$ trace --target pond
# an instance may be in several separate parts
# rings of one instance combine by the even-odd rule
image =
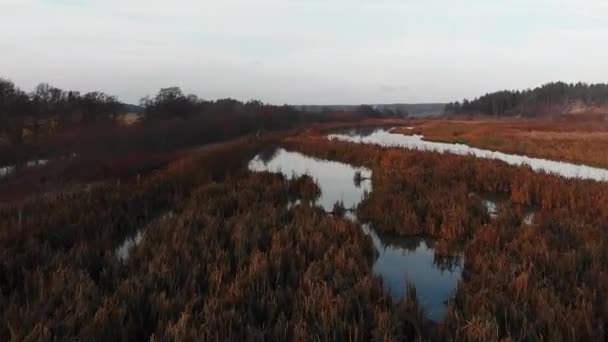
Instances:
[[[42,166],[46,165],[49,161],[50,160],[44,159],[37,159],[35,160],[31,160],[26,163],[26,167]]]
[[[405,296],[408,283],[415,285],[418,301],[421,305],[427,318],[436,322],[441,321],[447,312],[449,299],[453,296],[461,277],[463,266],[463,256],[459,254],[449,258],[442,258],[437,256],[434,249],[432,240],[414,237],[413,238],[387,237],[379,234],[367,224],[362,224],[363,231],[371,236],[379,255],[373,266],[374,272],[382,276],[385,289],[395,298],[401,299]]]
[[[568,178],[586,179],[600,181],[608,181],[608,170],[589,166],[565,162],[549,160],[540,158],[534,158],[522,155],[516,155],[471,147],[463,144],[434,142],[423,140],[423,136],[419,135],[407,135],[392,133],[390,129],[376,129],[372,131],[368,130],[350,130],[338,133],[329,134],[327,138],[349,142],[367,144],[373,144],[388,147],[400,147],[414,150],[431,151],[461,155],[471,155],[480,158],[500,160],[512,165],[526,165],[535,171],[549,173]]]
[[[37,159],[35,160],[31,160],[27,161],[24,165],[19,168],[20,171],[21,169],[22,168],[29,168],[39,166],[43,166],[47,164],[49,160],[43,159]],[[4,166],[0,167],[0,178],[4,177],[9,176],[16,172],[18,169],[16,165],[6,165],[8,166]]]
[[[416,238],[407,238],[391,239],[381,235],[368,224],[360,224],[362,231],[371,237],[374,245],[378,252],[378,256],[374,263],[373,272],[382,278],[385,289],[397,300],[404,298],[408,282],[416,287],[417,297],[428,319],[440,322],[446,314],[448,306],[447,302],[453,295],[461,277],[463,261],[460,256],[450,259],[449,266],[445,258],[436,257],[432,241]],[[259,172],[265,171],[282,174],[287,178],[308,175],[315,179],[321,190],[321,194],[316,204],[328,212],[332,211],[335,202],[342,201],[345,208],[355,209],[367,192],[372,192],[371,173],[369,169],[355,167],[347,164],[313,158],[300,153],[278,149],[273,152],[260,154],[250,161],[249,170]],[[355,176],[359,171],[364,179],[357,186]],[[356,216],[352,213],[347,213],[346,218],[357,222]],[[297,205],[297,202],[289,205]]]
[[[340,162],[319,160],[305,156],[296,152],[290,152],[283,149],[276,149],[270,155],[258,154],[249,164],[249,170],[259,172],[266,171],[274,173],[280,173],[289,178],[309,175],[316,181],[322,192],[316,204],[328,212],[332,211],[335,202],[342,202],[345,209],[354,209],[362,199],[365,193],[371,192],[371,170],[364,168],[357,168]],[[358,186],[354,183],[355,176],[359,172],[363,179]]]
[[[6,166],[0,167],[0,178],[5,177],[11,175],[16,172],[18,168],[17,167],[16,165],[8,165]],[[46,159],[37,159],[33,160],[29,160],[21,167],[28,168],[47,165],[46,164],[50,161]]]
[[[499,195],[487,193],[481,194],[470,194],[473,196],[478,196],[481,200],[489,216],[493,219],[497,218],[503,206],[508,203],[514,204],[509,201],[508,197],[504,195]],[[534,224],[536,219],[536,213],[538,209],[530,206],[514,205],[521,209],[523,214],[523,218],[522,223],[529,225]]]
[[[52,159],[41,159],[43,158],[29,160],[23,163],[10,165],[0,166],[0,178],[6,177],[13,174],[17,173],[21,170],[36,167],[41,167],[58,160],[63,160],[70,159],[78,157],[78,154],[74,153],[66,155]]]
[[[121,261],[125,262],[129,258],[131,250],[138,245],[141,241],[143,237],[144,232],[143,229],[137,231],[135,235],[127,237],[120,246],[116,249],[115,254]]]
[[[6,166],[0,167],[0,178],[7,176],[15,172],[16,167],[13,165],[8,165],[10,166]]]

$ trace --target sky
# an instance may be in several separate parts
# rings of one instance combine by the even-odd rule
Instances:
[[[10,79],[23,89],[30,90],[42,81],[61,88],[85,91],[101,90],[130,103],[138,103],[141,97],[155,94],[161,87],[176,86],[205,99],[232,98],[243,100],[255,99],[274,104],[343,104],[445,102],[469,98],[500,89],[524,89],[552,81],[608,82],[608,0],[517,0],[505,1],[473,0],[212,0],[0,0],[0,77]]]

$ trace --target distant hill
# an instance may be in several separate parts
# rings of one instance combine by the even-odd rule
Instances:
[[[124,103],[122,104],[123,108],[123,111],[127,113],[133,113],[142,114],[144,111],[144,107],[137,105]]]
[[[594,114],[608,114],[608,84],[590,84],[582,83],[570,84],[562,82],[547,83],[540,87],[521,91],[507,90],[489,93],[470,101],[466,99],[461,102],[448,103],[445,108],[445,114],[478,114],[498,116],[536,116],[559,115]]]
[[[441,115],[444,111],[445,104],[441,103],[423,103],[421,104],[374,104],[366,105],[378,111],[386,113],[386,112],[390,112],[396,116],[424,117]],[[292,107],[304,112],[319,114],[325,111],[354,111],[361,106],[355,105],[297,105]]]

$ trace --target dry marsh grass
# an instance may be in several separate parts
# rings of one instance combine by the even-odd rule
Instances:
[[[0,339],[9,341],[28,340],[207,340],[407,340],[428,332],[414,296],[396,304],[384,290],[380,281],[370,271],[375,256],[371,241],[354,223],[327,215],[317,208],[301,205],[289,209],[286,205],[290,197],[309,198],[317,196],[319,189],[309,176],[289,181],[277,175],[249,173],[243,167],[259,147],[247,145],[180,162],[170,167],[168,171],[146,178],[139,184],[125,184],[118,188],[99,188],[90,194],[80,193],[58,198],[55,202],[31,201],[21,208],[7,207],[0,209],[2,258],[0,265]],[[120,260],[113,251],[124,240],[169,207],[178,214],[148,226],[127,260]]]
[[[608,154],[600,152],[608,149],[608,122],[603,117],[586,120],[576,118],[557,120],[491,119],[455,120],[423,120],[416,122],[414,131],[402,128],[395,131],[402,134],[423,134],[426,140],[446,142],[462,143],[475,147],[511,153],[528,155],[534,157],[568,161],[602,167],[608,167]]]
[[[465,256],[465,269],[453,304],[441,330],[444,338],[458,340],[495,340],[502,339],[527,340],[605,340],[608,320],[608,279],[605,274],[608,267],[608,184],[589,181],[572,181],[550,175],[534,173],[530,168],[510,166],[499,161],[481,160],[468,156],[458,156],[331,141],[322,136],[311,135],[290,138],[286,143],[292,149],[321,158],[331,158],[372,169],[373,191],[358,207],[358,217],[371,222],[379,229],[391,234],[406,236],[429,236],[439,242],[443,254],[463,249]],[[491,219],[476,193],[492,193],[504,195],[511,202],[502,206],[496,218]],[[535,224],[526,224],[523,209],[523,205],[537,208]]]
[[[405,340],[418,336],[434,340],[605,340],[608,314],[608,185],[591,181],[572,181],[491,160],[330,141],[312,130],[285,139],[284,146],[315,157],[332,159],[372,169],[373,190],[357,208],[357,216],[388,235],[433,237],[438,258],[450,258],[454,251],[465,253],[463,276],[444,323],[429,326],[416,300],[416,290],[411,287],[405,300],[395,303],[371,270],[376,256],[371,241],[356,224],[306,204],[321,190],[309,176],[288,180],[274,174],[246,172],[247,162],[270,141],[247,140],[170,164],[166,171],[146,176],[139,182],[103,185],[90,191],[59,195],[53,201],[33,200],[0,208],[0,340],[325,340]],[[499,194],[511,200],[491,219],[477,193]],[[142,238],[124,261],[114,251],[127,238],[146,225]],[[534,224],[525,223],[522,205],[538,209]],[[177,215],[148,226],[159,214],[171,208]],[[286,206],[294,198],[303,199],[301,206]]]

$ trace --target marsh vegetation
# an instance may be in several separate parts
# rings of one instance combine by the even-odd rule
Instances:
[[[287,143],[291,148],[318,158],[330,158],[370,168],[372,172],[373,191],[359,205],[357,215],[360,220],[369,222],[388,235],[429,237],[435,240],[435,255],[453,258],[456,251],[463,250],[464,268],[453,302],[443,323],[443,332],[451,339],[493,340],[503,338],[540,340],[545,339],[601,339],[605,337],[606,309],[608,303],[604,295],[607,284],[603,275],[607,266],[606,249],[608,242],[605,232],[607,219],[608,185],[602,182],[566,179],[557,175],[536,172],[530,168],[511,166],[499,161],[435,152],[422,152],[395,147],[385,147],[328,140],[324,135],[290,138]],[[490,216],[481,196],[470,195],[482,193],[497,194],[510,200],[501,205],[495,217]],[[526,206],[532,206],[538,210],[533,223],[526,220]]]
[[[175,161],[159,172],[149,174],[137,180],[104,184],[89,190],[34,198],[0,207],[0,309],[0,340],[80,339],[85,340],[302,340],[404,340],[418,337],[431,340],[562,339],[602,340],[606,338],[608,243],[608,184],[592,180],[570,179],[495,160],[469,156],[329,140],[323,130],[307,130],[277,139],[249,139]]]

